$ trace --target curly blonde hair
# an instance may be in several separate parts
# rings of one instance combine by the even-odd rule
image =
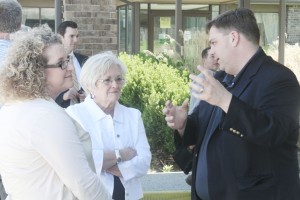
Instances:
[[[49,99],[50,97],[46,85],[45,73],[44,69],[49,59],[44,56],[45,49],[51,45],[56,44],[62,44],[60,37],[56,34],[52,32],[51,28],[47,24],[34,28],[28,32],[21,32],[16,34],[9,50],[5,61],[0,73],[0,101],[3,103],[18,100],[41,98]]]

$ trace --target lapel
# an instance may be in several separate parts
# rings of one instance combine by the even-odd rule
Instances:
[[[215,133],[215,131],[219,125],[222,119],[223,113],[222,109],[216,106],[214,106],[213,109],[211,117],[209,121],[209,123],[207,129],[206,134],[210,134],[208,136],[210,140],[211,136]]]
[[[253,56],[248,64],[247,64],[245,69],[238,81],[238,82],[234,88],[232,90],[232,94],[237,97],[238,97],[245,91],[249,84],[250,84],[262,65],[267,57],[263,50],[261,49],[259,49],[257,53]]]
[[[197,111],[196,111],[198,116],[197,118],[201,120],[201,124],[198,135],[196,139],[197,140],[197,144],[201,144],[204,138],[204,137],[207,133],[209,131],[213,129],[213,132],[217,127],[217,125],[213,126],[212,125],[211,123],[213,123],[214,119],[213,120],[216,111],[215,111],[217,107],[213,106],[210,104],[204,101],[200,101],[199,105],[196,107]],[[220,72],[216,72],[216,73],[214,76],[221,84],[226,74],[224,71],[218,71]],[[197,146],[197,153],[198,151],[200,146]]]
[[[197,113],[197,118],[201,120],[201,124],[199,127],[198,133],[196,138],[197,142],[197,144],[201,144],[206,133],[208,129],[208,125],[209,125],[211,118],[212,120],[212,115],[214,108],[215,107],[211,105],[204,101],[200,101],[199,105],[195,108],[198,110]],[[197,146],[197,153],[198,151],[200,146]]]
[[[117,101],[114,109],[114,115],[113,119],[115,123],[120,123],[121,125],[124,121],[124,115],[123,115],[124,113],[122,111],[123,108],[122,105],[118,102]]]
[[[88,58],[89,57],[84,55],[74,52],[73,53],[77,60],[80,66],[81,67],[82,67],[84,63]]]

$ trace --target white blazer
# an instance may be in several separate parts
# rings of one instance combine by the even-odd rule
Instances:
[[[96,168],[96,172],[101,176],[101,179],[111,194],[113,193],[114,180],[113,175],[102,171],[103,159],[103,151],[110,150],[121,149],[125,147],[133,147],[137,152],[137,156],[131,160],[119,163],[118,165],[123,177],[121,180],[125,189],[125,200],[136,200],[143,197],[142,187],[139,178],[142,176],[146,175],[149,168],[150,167],[151,157],[150,147],[148,143],[140,111],[136,109],[126,107],[118,103],[116,103],[114,111],[114,117],[105,114],[95,102],[88,96],[84,102],[70,106],[66,109],[67,113],[79,123],[90,135],[92,140],[93,156]]]

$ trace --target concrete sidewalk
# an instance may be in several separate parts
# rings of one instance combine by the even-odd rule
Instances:
[[[151,192],[157,192],[168,191],[172,192],[174,191],[181,192],[190,191],[191,187],[185,182],[186,175],[182,172],[169,172],[167,173],[149,173],[145,176],[141,178],[141,181],[144,193]],[[298,153],[299,163],[299,167],[300,165],[300,150]],[[300,178],[300,174],[299,172],[299,176]]]
[[[170,172],[166,173],[149,173],[145,176],[141,178],[142,185],[143,189],[143,192],[150,192],[171,191],[190,191],[190,187],[185,181],[186,175],[182,172]]]

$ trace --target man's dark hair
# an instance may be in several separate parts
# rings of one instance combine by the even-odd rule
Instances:
[[[202,59],[203,59],[207,58],[208,54],[208,52],[211,48],[212,47],[208,47],[204,49],[203,48],[201,55]]]
[[[250,41],[256,44],[259,44],[260,34],[256,19],[253,12],[249,9],[243,8],[237,8],[239,9],[232,10],[225,12],[217,17],[206,25],[206,32],[209,33],[209,32],[212,27],[216,27],[217,29],[221,29],[231,31],[229,30],[234,30],[241,33]]]
[[[78,27],[77,23],[73,21],[65,21],[63,22],[59,25],[57,29],[57,33],[61,35],[62,36],[64,36],[65,33],[68,26],[69,27],[74,28],[74,29]]]

